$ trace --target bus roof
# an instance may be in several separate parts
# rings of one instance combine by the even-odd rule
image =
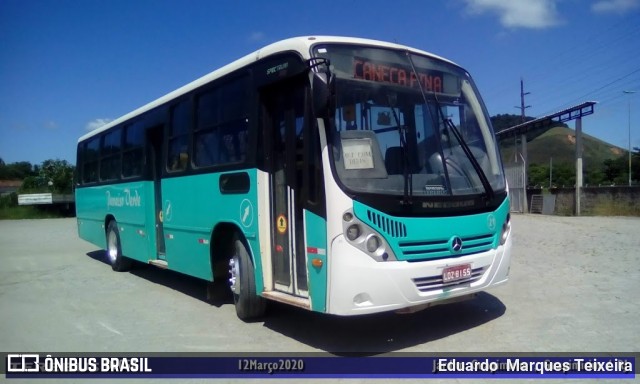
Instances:
[[[273,54],[288,51],[297,51],[305,58],[309,58],[311,46],[320,43],[336,43],[369,45],[389,48],[406,50],[455,64],[446,59],[428,52],[420,50],[404,45],[369,39],[347,37],[329,36],[302,36],[282,40],[271,44],[232,62],[197,79],[149,103],[110,122],[82,136],[77,140],[80,142],[144,113],[164,104],[214,80],[234,71]]]

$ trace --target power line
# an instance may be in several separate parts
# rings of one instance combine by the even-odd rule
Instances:
[[[579,97],[572,99],[564,104],[562,105],[569,105],[578,101],[583,100],[588,97],[593,95],[595,93],[616,83],[627,78],[628,77],[636,73],[640,72],[640,68],[637,69],[629,73],[610,82],[603,85],[598,88],[591,91]]]

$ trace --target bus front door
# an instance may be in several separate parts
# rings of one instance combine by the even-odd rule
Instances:
[[[161,188],[162,164],[162,148],[163,126],[158,126],[149,129],[147,133],[148,143],[148,150],[151,176],[153,180],[154,198],[153,220],[155,231],[155,245],[157,255],[157,259],[165,260],[165,243],[163,225],[163,210]]]
[[[301,200],[302,167],[305,87],[301,83],[289,81],[262,91],[263,118],[266,149],[270,172],[272,254],[274,289],[302,297],[308,297],[307,269],[304,248],[304,224]]]

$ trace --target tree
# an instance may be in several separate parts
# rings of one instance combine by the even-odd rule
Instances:
[[[0,158],[0,180],[21,180],[27,177],[35,175],[35,173],[32,164],[28,162],[18,162],[7,164]]]
[[[72,187],[74,170],[74,166],[65,160],[55,159],[57,160],[47,160],[43,162],[40,168],[40,176],[46,180],[48,185],[54,193],[68,194],[72,192]]]
[[[534,164],[530,164],[528,170],[528,182],[529,186],[533,186],[537,187],[544,186],[548,186],[549,180],[549,166],[545,165]]]
[[[33,167],[38,170],[37,174],[26,177],[21,188],[21,192],[30,192],[45,191],[60,194],[70,194],[72,191],[72,187],[74,170],[74,166],[69,163],[65,160],[61,160],[57,159],[53,160],[45,160],[40,166]]]
[[[553,185],[559,187],[571,187],[575,186],[576,175],[575,174],[575,167],[569,164],[565,163],[558,164],[554,164],[553,169]]]
[[[605,177],[603,171],[600,169],[590,169],[585,176],[585,185],[593,186],[597,186],[604,183],[605,181]]]
[[[603,162],[604,168],[604,182],[608,184],[625,184],[628,179],[627,163],[625,155],[614,159],[608,159]]]

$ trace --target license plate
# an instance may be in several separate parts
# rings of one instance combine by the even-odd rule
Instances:
[[[445,268],[442,275],[443,283],[448,283],[471,278],[472,274],[471,265],[469,264],[464,264]]]

